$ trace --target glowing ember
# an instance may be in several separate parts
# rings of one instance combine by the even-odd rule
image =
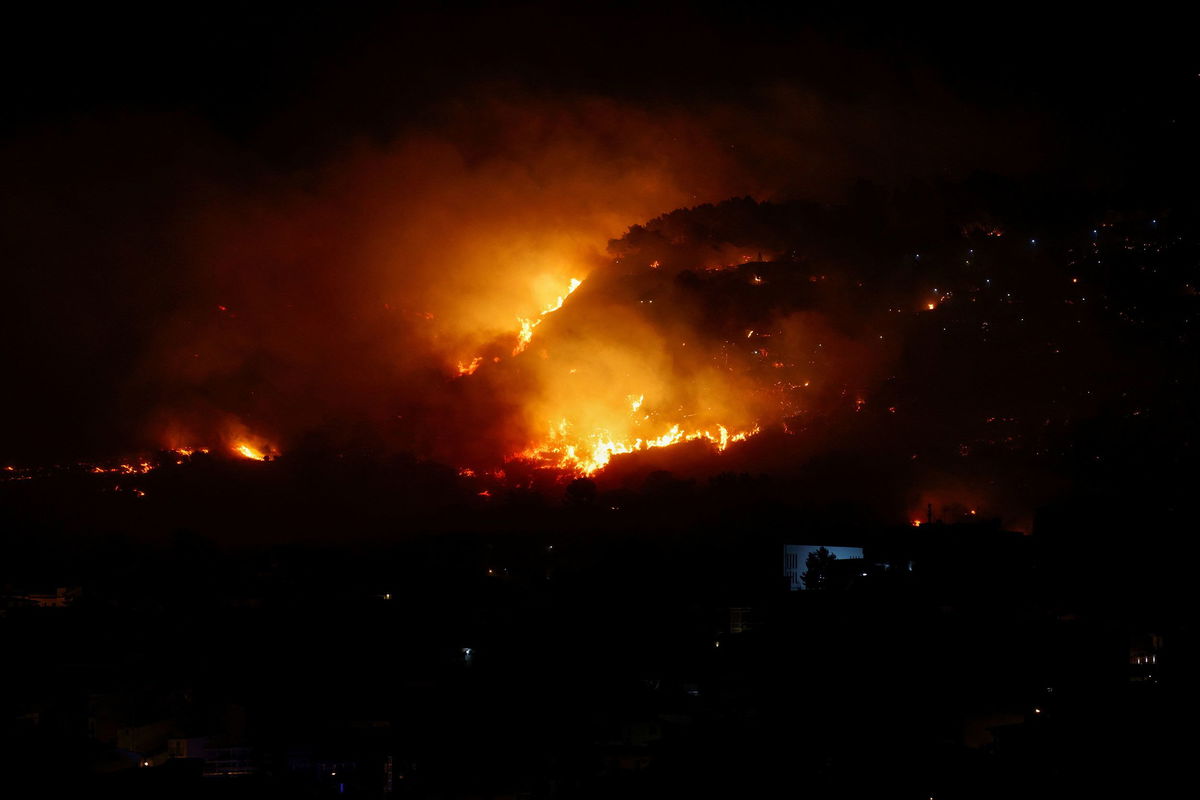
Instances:
[[[124,474],[128,475],[141,474],[145,474],[151,471],[155,467],[147,461],[142,460],[136,464],[126,463],[119,464],[115,466],[95,466],[90,471],[95,474]]]
[[[483,357],[475,357],[468,363],[464,363],[463,361],[459,361],[457,365],[457,371],[460,376],[473,374],[478,368],[483,361]]]

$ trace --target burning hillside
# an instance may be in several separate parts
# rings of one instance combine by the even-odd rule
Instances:
[[[496,496],[504,486],[553,487],[585,475],[612,485],[635,485],[656,468],[699,477],[725,470],[802,477],[819,497],[838,476],[848,496],[871,490],[902,519],[935,504],[979,510],[1028,503],[1062,467],[1069,427],[1097,415],[1143,413],[1153,393],[1127,391],[1154,362],[1112,327],[1139,317],[1149,300],[1123,305],[1113,300],[1130,274],[1108,272],[1117,256],[1166,247],[1163,231],[1119,244],[1102,222],[1047,232],[1019,214],[992,212],[1009,190],[970,183],[915,183],[905,190],[852,181],[818,154],[838,152],[798,98],[772,95],[742,116],[694,109],[662,111],[600,99],[495,101],[441,107],[426,128],[406,130],[385,142],[356,141],[307,170],[267,176],[205,170],[160,153],[162,186],[122,201],[120,219],[105,217],[120,169],[70,199],[100,221],[67,237],[35,236],[36,226],[21,229],[12,250],[23,264],[101,264],[64,281],[33,268],[15,272],[27,303],[7,321],[24,382],[3,398],[13,430],[5,440],[5,463],[142,463],[134,454],[201,448],[245,462],[305,453],[404,455],[503,481],[476,489]],[[797,183],[763,169],[754,154],[780,146],[779,124],[811,133],[828,186]],[[21,209],[31,219],[53,218],[60,200],[27,175]],[[55,169],[79,169],[73,147],[53,146],[66,160]],[[113,164],[84,148],[87,165]],[[96,148],[116,134],[96,130]]]
[[[293,453],[407,453],[456,468],[474,496],[491,498],[511,487],[551,488],[585,475],[612,487],[639,481],[656,468],[699,477],[721,471],[766,472],[800,481],[818,502],[848,502],[870,490],[896,519],[925,519],[931,505],[939,518],[965,518],[1001,508],[1029,508],[1046,488],[1058,485],[1073,429],[1106,408],[1142,421],[1150,404],[1138,360],[1111,358],[1113,326],[1135,324],[1137,304],[1119,304],[1087,260],[1102,251],[1168,259],[1179,245],[1158,235],[1087,234],[1055,244],[985,231],[877,223],[869,203],[837,209],[739,199],[670,212],[609,241],[607,253],[537,274],[531,281],[545,301],[490,304],[488,335],[447,336],[462,321],[442,320],[441,312],[401,313],[383,329],[411,348],[404,358],[359,375],[394,340],[370,341],[365,352],[347,351],[346,383],[321,388],[312,396],[278,394],[346,335],[337,331],[317,352],[231,360],[236,348],[285,343],[240,305],[217,310],[218,325],[180,352],[225,359],[250,402],[234,413],[216,406],[224,383],[202,369],[191,375],[207,400],[163,405],[152,427],[158,446],[185,458],[202,446],[225,458],[257,461]],[[100,473],[137,477],[158,462],[134,458],[101,463]],[[13,466],[10,479],[32,475]],[[346,391],[331,407],[334,388]]]
[[[845,266],[823,253],[809,260],[806,254],[829,245],[806,230],[808,209],[757,203],[747,198],[673,213],[634,228],[609,244],[608,259],[596,262],[585,279],[572,278],[536,318],[515,318],[512,330],[445,366],[452,381],[450,409],[429,442],[433,457],[486,472],[517,460],[566,477],[596,474],[617,457],[689,442],[703,442],[720,452],[766,429],[781,429],[786,420],[844,407],[861,410],[865,397],[897,355],[904,331],[892,312],[896,306],[912,304],[907,286],[895,287],[879,281],[867,287],[870,265]],[[464,443],[456,434],[463,429],[477,435]]]

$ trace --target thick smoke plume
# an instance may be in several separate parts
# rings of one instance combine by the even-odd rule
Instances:
[[[686,275],[762,259],[799,259],[802,238],[763,222],[731,235],[632,228],[669,211],[744,195],[842,200],[860,175],[877,178],[894,132],[912,147],[913,124],[894,104],[838,105],[801,91],[776,89],[704,107],[572,97],[532,98],[510,88],[489,87],[436,107],[388,137],[349,140],[302,169],[279,170],[181,116],[91,119],[10,143],[2,157],[14,177],[4,224],[15,308],[6,321],[11,373],[21,375],[21,389],[5,397],[6,457],[29,461],[152,447],[226,446],[253,436],[261,448],[374,447],[459,463],[495,465],[544,441],[549,427],[565,422],[579,434],[651,438],[680,425],[689,430],[745,430],[809,407],[788,385],[810,382],[808,398],[845,391],[843,378],[815,381],[840,355],[851,356],[858,333],[833,318],[850,305],[839,276],[837,292],[790,307],[758,308],[747,274],[727,279],[747,293],[745,308],[712,308]],[[515,357],[517,334],[531,321],[539,323],[525,352]],[[541,316],[566,295],[574,280],[584,282],[559,311]],[[954,124],[974,131],[985,122],[965,113]],[[944,155],[966,170],[971,157],[952,151]],[[922,172],[925,158],[912,157],[908,168]],[[641,423],[629,415],[641,396]],[[746,346],[722,355],[738,337]]]

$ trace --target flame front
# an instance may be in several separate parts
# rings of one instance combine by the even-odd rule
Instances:
[[[532,339],[534,329],[539,325],[545,316],[558,310],[562,307],[566,299],[582,284],[582,279],[572,278],[564,294],[557,297],[556,301],[545,308],[536,319],[530,319],[518,317],[520,327],[517,337],[517,343],[512,353],[514,357],[524,351]]]
[[[727,376],[709,375],[697,385],[687,387],[695,394],[684,399],[678,385],[670,385],[669,357],[659,346],[660,339],[644,320],[616,316],[598,320],[604,335],[587,339],[549,341],[535,365],[528,365],[540,378],[538,392],[523,403],[525,416],[532,429],[545,431],[504,460],[522,461],[566,475],[591,476],[605,468],[615,456],[701,440],[708,442],[719,452],[759,431]],[[562,308],[567,298],[579,288],[583,280],[574,277],[563,292],[535,318],[520,318],[513,355],[525,352],[538,326],[550,314]],[[458,377],[474,374],[481,362],[479,358],[458,363]],[[660,406],[651,409],[646,398],[655,398]]]
[[[259,461],[266,460],[267,455],[251,445],[247,443],[241,443],[234,446],[234,452],[245,458]]]
[[[757,425],[731,431],[724,423],[690,429],[680,424],[659,421],[658,414],[646,409],[646,394],[627,396],[627,411],[607,426],[599,425],[589,428],[564,417],[548,425],[544,437],[509,459],[531,462],[543,468],[580,476],[591,476],[605,468],[614,456],[639,452],[700,440],[707,441],[719,452],[726,450],[731,444],[743,441],[760,431]],[[593,406],[579,410],[596,420],[600,410]]]
[[[708,430],[685,431],[678,425],[674,425],[666,432],[656,437],[618,440],[605,430],[579,436],[573,435],[569,421],[563,419],[558,426],[550,428],[547,439],[519,454],[516,458],[531,461],[566,473],[590,476],[605,468],[615,455],[627,454],[699,440],[709,441],[719,453],[733,443],[743,441],[759,432],[759,427],[732,433],[723,425],[716,426],[716,431]]]

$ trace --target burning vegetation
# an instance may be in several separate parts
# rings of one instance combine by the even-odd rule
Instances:
[[[635,484],[653,470],[770,472],[821,486],[840,475],[852,495],[874,490],[897,520],[917,520],[931,501],[945,518],[1017,505],[1063,470],[1070,428],[1100,412],[1151,421],[1155,393],[1129,391],[1155,363],[1150,348],[1122,333],[1140,329],[1162,279],[1192,300],[1200,278],[1147,265],[1163,257],[1184,263],[1188,239],[1170,239],[1168,224],[1115,226],[1098,220],[1073,230],[1034,230],[1028,221],[989,213],[988,193],[949,209],[928,186],[888,191],[868,185],[815,201],[758,198],[810,196],[814,190],[778,185],[723,141],[756,141],[752,117],[713,127],[688,114],[660,114],[595,99],[565,104],[483,103],[469,113],[443,109],[436,135],[405,134],[384,145],[361,144],[341,151],[300,180],[212,188],[182,202],[190,212],[160,223],[176,267],[162,275],[130,256],[113,279],[129,296],[93,304],[97,286],[78,288],[69,325],[119,330],[104,350],[84,336],[51,336],[34,365],[61,361],[61,341],[77,342],[76,363],[95,361],[109,393],[87,409],[89,438],[41,455],[43,437],[25,436],[5,454],[10,479],[30,474],[20,463],[77,461],[78,454],[174,452],[185,463],[205,447],[215,457],[257,463],[301,452],[400,454],[462,470],[474,497],[500,497],[505,488],[555,487],[584,476],[609,485]],[[153,459],[131,457],[112,462],[91,456],[103,475],[137,477]],[[52,395],[63,409],[79,409],[74,386]],[[946,194],[973,195],[966,183]],[[1147,285],[1127,292],[1132,276]]]
[[[851,206],[836,213],[802,204],[773,204],[744,199],[671,212],[610,241],[606,257],[587,260],[586,277],[564,277],[557,266],[530,281],[547,299],[534,316],[520,316],[522,303],[493,311],[499,321],[489,338],[432,337],[418,360],[378,376],[380,397],[358,394],[364,376],[350,377],[342,409],[360,424],[351,432],[302,424],[312,409],[272,395],[279,368],[264,369],[247,393],[253,418],[271,420],[271,434],[212,406],[163,410],[155,437],[166,455],[82,464],[97,477],[121,478],[119,492],[145,492],[137,481],[163,464],[188,465],[199,456],[259,462],[298,452],[328,452],[404,452],[453,467],[473,498],[489,502],[514,488],[550,488],[587,476],[609,486],[638,482],[653,468],[700,476],[721,471],[767,471],[803,482],[823,501],[852,503],[860,490],[888,498],[889,519],[958,521],[1028,507],[1072,455],[1070,432],[1097,402],[1124,409],[1132,424],[1147,424],[1152,397],[1134,393],[1138,360],[1107,358],[1112,326],[1137,326],[1136,303],[1120,305],[1086,266],[1105,253],[1174,258],[1157,236],[1086,236],[1084,246],[1048,245],[980,233],[940,239],[931,233],[916,253],[885,227],[866,248],[852,234],[870,221]],[[401,314],[400,338],[417,347],[414,332],[446,320],[440,311]],[[243,331],[250,313],[221,313],[224,336]],[[13,463],[3,477],[14,482],[41,474]],[[1007,512],[1007,525],[1028,529],[1028,518]],[[564,256],[537,260],[541,264],[579,263]],[[1030,270],[999,270],[1024,258]]]

